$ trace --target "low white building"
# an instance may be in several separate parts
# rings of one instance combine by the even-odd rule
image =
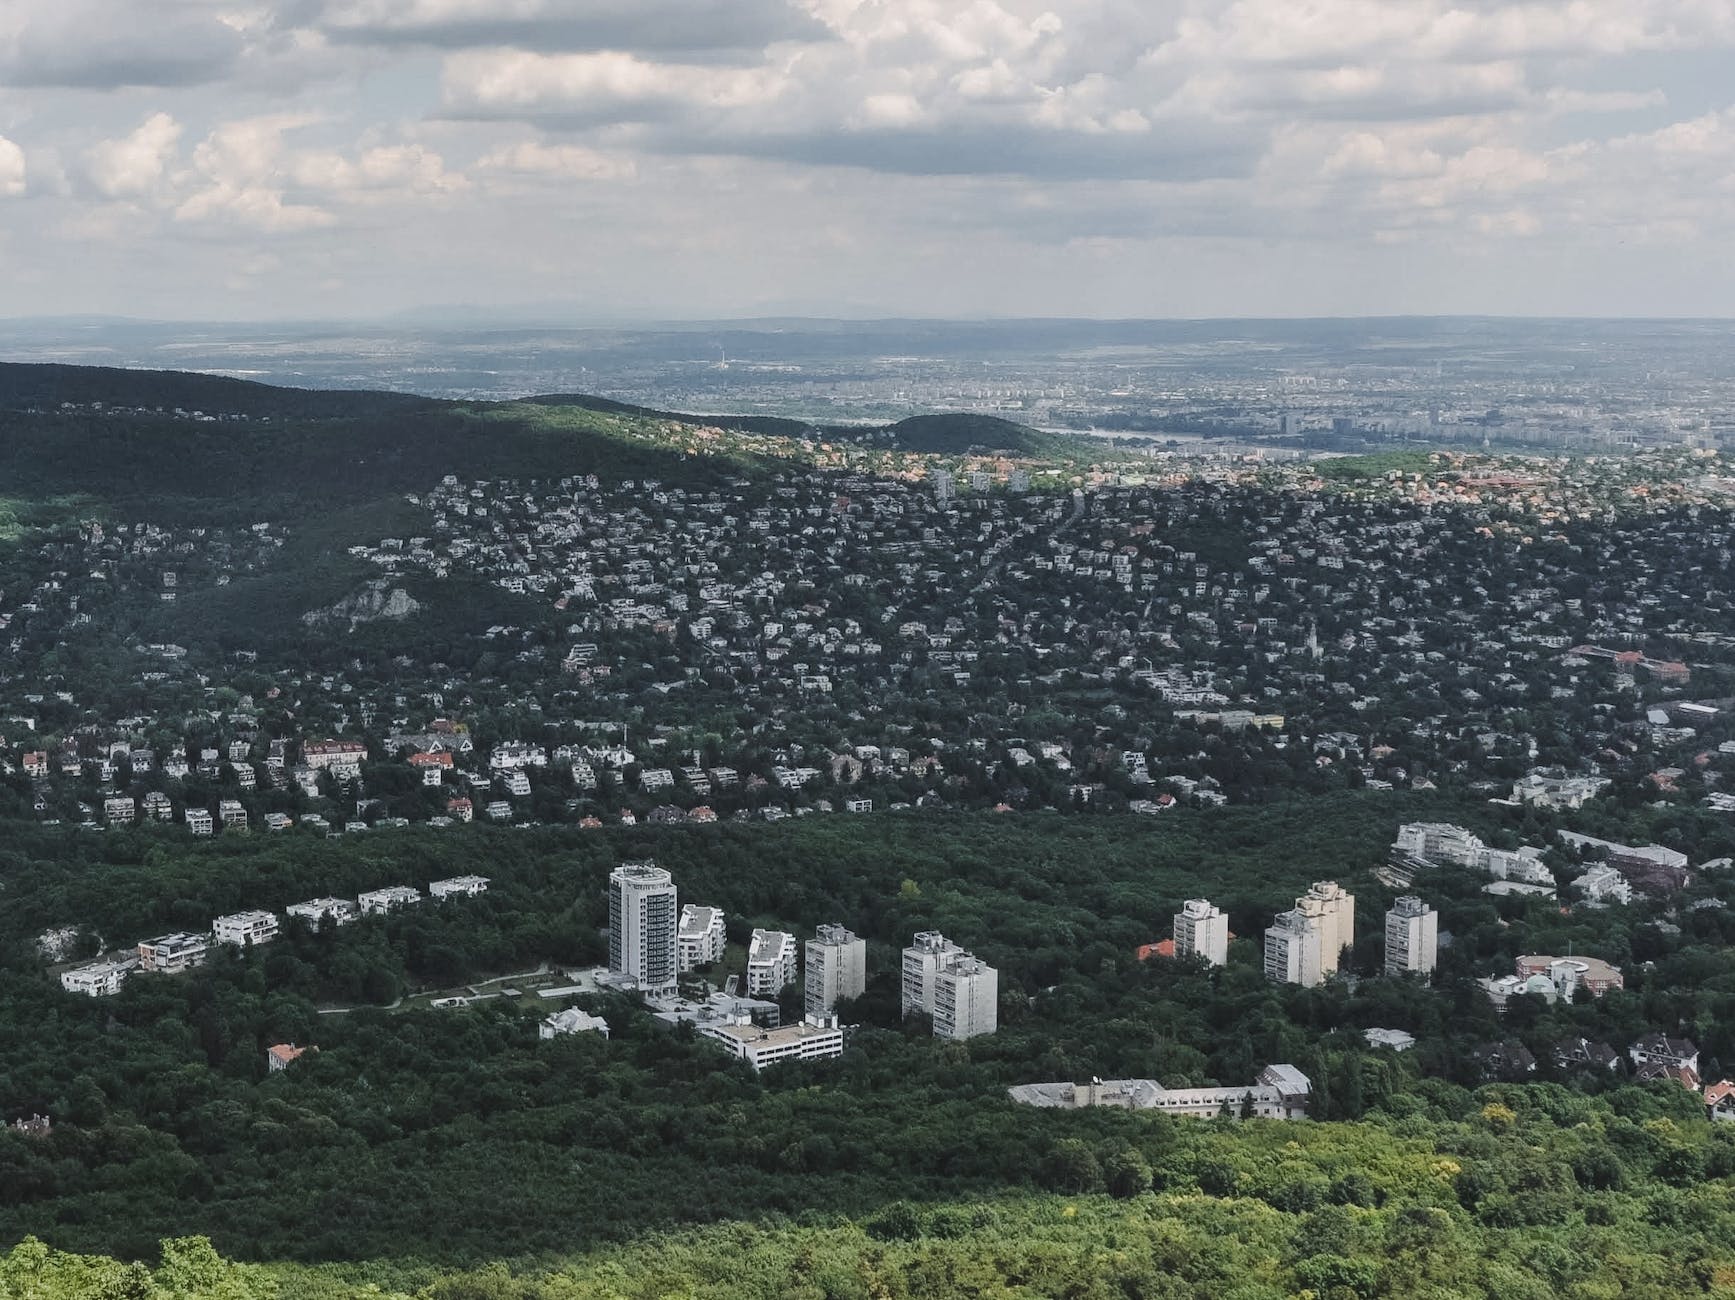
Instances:
[[[288,915],[302,918],[316,932],[328,921],[335,926],[347,924],[359,915],[359,909],[355,901],[326,897],[290,905],[285,909]]]
[[[1151,1111],[1195,1118],[1212,1118],[1225,1114],[1255,1118],[1296,1119],[1306,1118],[1312,1085],[1307,1076],[1290,1064],[1267,1066],[1249,1086],[1168,1089],[1152,1079],[1092,1080],[1087,1083],[1052,1083],[1019,1085],[1008,1090],[1012,1101],[1049,1109],[1073,1109],[1098,1106]]]
[[[1605,864],[1590,867],[1573,882],[1573,887],[1589,902],[1601,904],[1615,903],[1630,904],[1633,896],[1631,884],[1616,868]]]
[[[1396,1052],[1402,1052],[1412,1049],[1416,1043],[1415,1037],[1406,1031],[1384,1028],[1370,1028],[1362,1031],[1364,1039],[1370,1047],[1381,1048],[1388,1048]]]
[[[424,900],[421,892],[411,887],[403,886],[392,886],[359,894],[356,901],[363,916],[378,915],[418,905]]]
[[[203,964],[208,957],[211,941],[206,935],[183,932],[172,932],[143,942],[137,946],[140,968],[145,971],[155,973],[174,973]]]
[[[69,992],[93,997],[117,995],[132,971],[137,968],[138,962],[129,960],[95,962],[63,972],[60,977],[63,988]]]
[[[217,942],[243,947],[266,943],[276,937],[279,927],[278,919],[275,914],[260,909],[221,916],[213,922],[212,933]]]
[[[539,1039],[548,1040],[559,1036],[584,1032],[598,1032],[606,1039],[609,1035],[609,1028],[606,1020],[599,1016],[592,1015],[579,1008],[571,1007],[551,1015],[539,1023]]]
[[[786,1061],[821,1059],[840,1056],[844,1049],[844,1032],[834,1017],[806,1017],[801,1023],[766,1029],[746,1017],[728,1023],[700,1025],[698,1033],[721,1044],[740,1059],[745,1060],[757,1070]]]
[[[489,879],[471,874],[430,882],[429,892],[436,900],[454,896],[473,897],[486,892],[490,883]]]

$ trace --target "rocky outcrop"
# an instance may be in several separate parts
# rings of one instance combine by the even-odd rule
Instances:
[[[390,586],[386,579],[372,580],[355,592],[329,607],[310,611],[302,616],[303,622],[311,627],[332,623],[346,623],[351,630],[364,623],[385,619],[400,620],[418,612],[422,606],[402,588]]]

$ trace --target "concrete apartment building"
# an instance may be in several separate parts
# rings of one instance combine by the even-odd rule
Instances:
[[[669,873],[649,861],[622,863],[609,877],[609,970],[633,978],[642,991],[673,990],[678,976],[678,913],[676,888]]]
[[[1324,975],[1336,973],[1339,968],[1342,950],[1353,947],[1355,936],[1354,898],[1334,881],[1314,882],[1306,894],[1297,900],[1297,906],[1307,911],[1316,903],[1320,920],[1320,966]]]
[[[279,927],[278,917],[271,912],[252,910],[218,917],[213,921],[212,932],[216,942],[241,947],[247,947],[268,942],[276,937]]]
[[[844,927],[837,925],[821,925],[805,946],[805,965],[804,1009],[807,1016],[831,1016],[839,1000],[858,998],[866,991],[866,942]]]
[[[429,893],[437,900],[453,897],[474,897],[486,892],[490,882],[488,878],[472,875],[466,875],[430,882]]]
[[[726,943],[725,914],[722,909],[686,904],[681,907],[677,933],[678,969],[683,974],[698,967],[711,965],[722,959]]]
[[[1296,903],[1295,909],[1279,914],[1265,933],[1264,968],[1267,979],[1313,987],[1338,970],[1342,950],[1354,943],[1354,899],[1335,882],[1316,882]]]
[[[174,973],[192,968],[204,963],[210,951],[210,940],[206,935],[183,932],[173,932],[140,943],[137,948],[140,969],[153,973]]]
[[[933,1012],[933,1032],[936,1037],[957,1040],[996,1033],[997,1027],[998,970],[966,952],[950,955],[935,973],[935,998]]]
[[[1216,966],[1226,965],[1228,936],[1227,917],[1206,899],[1192,899],[1185,902],[1181,911],[1174,916],[1173,925],[1175,957],[1197,956]]]
[[[1316,915],[1293,909],[1276,916],[1264,935],[1264,972],[1268,980],[1311,987],[1321,984],[1319,923]]]
[[[901,978],[901,1010],[905,1017],[915,1012],[932,1015],[934,1006],[935,976],[941,964],[949,957],[963,951],[937,931],[915,933],[911,946],[903,950]]]
[[[997,1028],[998,972],[935,931],[918,932],[902,955],[901,1002],[904,1016],[919,1012],[932,1016],[934,1036],[958,1039],[993,1033]]]
[[[787,932],[754,928],[751,935],[746,971],[748,995],[756,997],[775,997],[786,986],[795,982],[798,974],[798,945],[794,935]]]
[[[1437,963],[1438,914],[1416,896],[1398,897],[1385,917],[1385,970],[1388,975],[1407,974],[1431,975]]]

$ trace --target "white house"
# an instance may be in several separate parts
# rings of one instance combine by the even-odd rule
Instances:
[[[341,926],[355,919],[359,913],[358,905],[351,900],[326,897],[290,905],[286,909],[287,914],[305,920],[311,928],[317,931],[328,921],[335,926]]]
[[[539,1039],[548,1040],[559,1036],[583,1032],[598,1032],[606,1039],[609,1035],[609,1028],[605,1019],[590,1014],[576,1007],[571,1007],[550,1016],[541,1021],[539,1027]]]
[[[405,886],[392,886],[358,895],[357,903],[363,916],[379,915],[403,908],[419,905],[423,898],[419,890]]]
[[[272,912],[253,910],[222,916],[213,921],[212,932],[217,942],[243,947],[266,943],[277,936],[279,925],[277,917]]]
[[[92,963],[63,972],[60,978],[63,987],[66,991],[92,997],[117,995],[128,976],[138,966],[136,961],[104,962]]]
[[[436,900],[454,896],[474,897],[487,891],[489,878],[472,875],[467,875],[430,882],[429,892]]]

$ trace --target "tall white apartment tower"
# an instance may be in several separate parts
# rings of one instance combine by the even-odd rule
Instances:
[[[805,946],[806,965],[804,995],[804,1013],[811,1018],[832,1015],[838,1000],[859,997],[866,991],[866,942],[840,925],[821,925]]]
[[[901,1006],[904,1017],[916,1012],[932,1015],[934,1011],[936,975],[946,958],[961,951],[958,946],[945,938],[939,931],[916,933],[911,944],[902,953]]]
[[[1323,974],[1329,975],[1338,971],[1342,949],[1353,946],[1355,936],[1354,913],[1354,898],[1334,881],[1314,882],[1306,895],[1297,900],[1297,906],[1311,911],[1310,903],[1317,901],[1320,920],[1320,967]]]
[[[1228,935],[1226,915],[1204,898],[1185,901],[1183,909],[1174,916],[1173,936],[1176,957],[1197,956],[1216,966],[1226,965]]]
[[[1319,985],[1323,978],[1320,962],[1321,917],[1317,913],[1298,908],[1277,915],[1264,937],[1264,969],[1266,977],[1274,982],[1297,984],[1308,987]]]
[[[995,1033],[997,1026],[997,971],[968,953],[947,954],[936,973],[932,1031],[936,1037],[958,1040]]]
[[[1396,899],[1385,919],[1385,969],[1387,974],[1401,974],[1410,973],[1431,975],[1436,966],[1437,952],[1438,914],[1417,897],[1403,896]]]
[[[677,942],[678,914],[676,888],[669,873],[650,862],[622,863],[609,877],[609,969],[634,978],[643,991],[672,990],[678,977]]]

